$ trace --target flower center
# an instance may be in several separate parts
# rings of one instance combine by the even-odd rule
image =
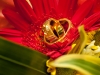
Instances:
[[[49,43],[47,44],[52,44],[58,41],[61,41],[67,33],[69,30],[72,24],[71,25],[71,21],[65,18],[57,20],[53,18],[49,18],[51,19],[46,20],[43,25],[44,38],[44,42]]]

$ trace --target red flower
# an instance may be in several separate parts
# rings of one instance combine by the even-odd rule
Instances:
[[[78,7],[77,0],[72,0],[74,1],[68,0],[59,0],[59,2],[58,2],[55,0],[30,0],[30,3],[33,5],[29,5],[26,0],[14,0],[15,7],[14,7],[10,9],[5,9],[4,8],[3,13],[6,18],[11,24],[15,26],[15,28],[11,29],[4,29],[0,30],[0,35],[4,36],[5,37],[15,41],[21,43],[25,45],[41,52],[51,57],[51,58],[55,58],[62,55],[67,52],[71,49],[71,44],[78,36],[77,27],[83,24],[84,24],[85,30],[88,31],[95,30],[99,28],[100,27],[99,20],[100,12],[93,14],[92,10],[95,4],[96,0],[88,0],[83,3],[80,7]],[[46,23],[52,23],[54,25],[51,29],[57,38],[56,41],[52,37],[52,41],[50,37],[51,35],[50,36],[46,30],[46,34],[48,34],[48,36],[45,35],[45,30],[43,30],[43,25]],[[65,28],[64,29],[62,32],[65,34],[61,36],[60,40],[59,42],[60,32],[58,36],[57,31],[55,33],[55,29],[54,26],[58,27],[57,26],[56,24],[59,24],[61,29]],[[44,27],[45,27],[44,29],[47,27],[45,25]]]

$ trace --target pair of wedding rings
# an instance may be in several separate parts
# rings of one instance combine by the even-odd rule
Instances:
[[[65,18],[57,20],[53,18],[49,18],[51,19],[46,20],[43,25],[44,38],[44,42],[48,43],[49,44],[56,43],[54,42],[61,41],[65,35],[67,35],[67,33],[69,30],[72,24],[71,25],[71,21]]]

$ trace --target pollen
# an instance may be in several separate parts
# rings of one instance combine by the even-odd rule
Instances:
[[[93,50],[97,50],[98,48],[98,46],[92,46],[91,49]]]

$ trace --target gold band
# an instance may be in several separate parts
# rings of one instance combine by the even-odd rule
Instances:
[[[57,20],[52,18],[51,18],[47,20],[46,20],[43,25],[44,38],[44,42],[49,43],[47,44],[51,44],[61,40],[67,33],[69,31],[71,22],[69,22],[71,21],[65,18]],[[64,29],[64,26],[68,27]]]

